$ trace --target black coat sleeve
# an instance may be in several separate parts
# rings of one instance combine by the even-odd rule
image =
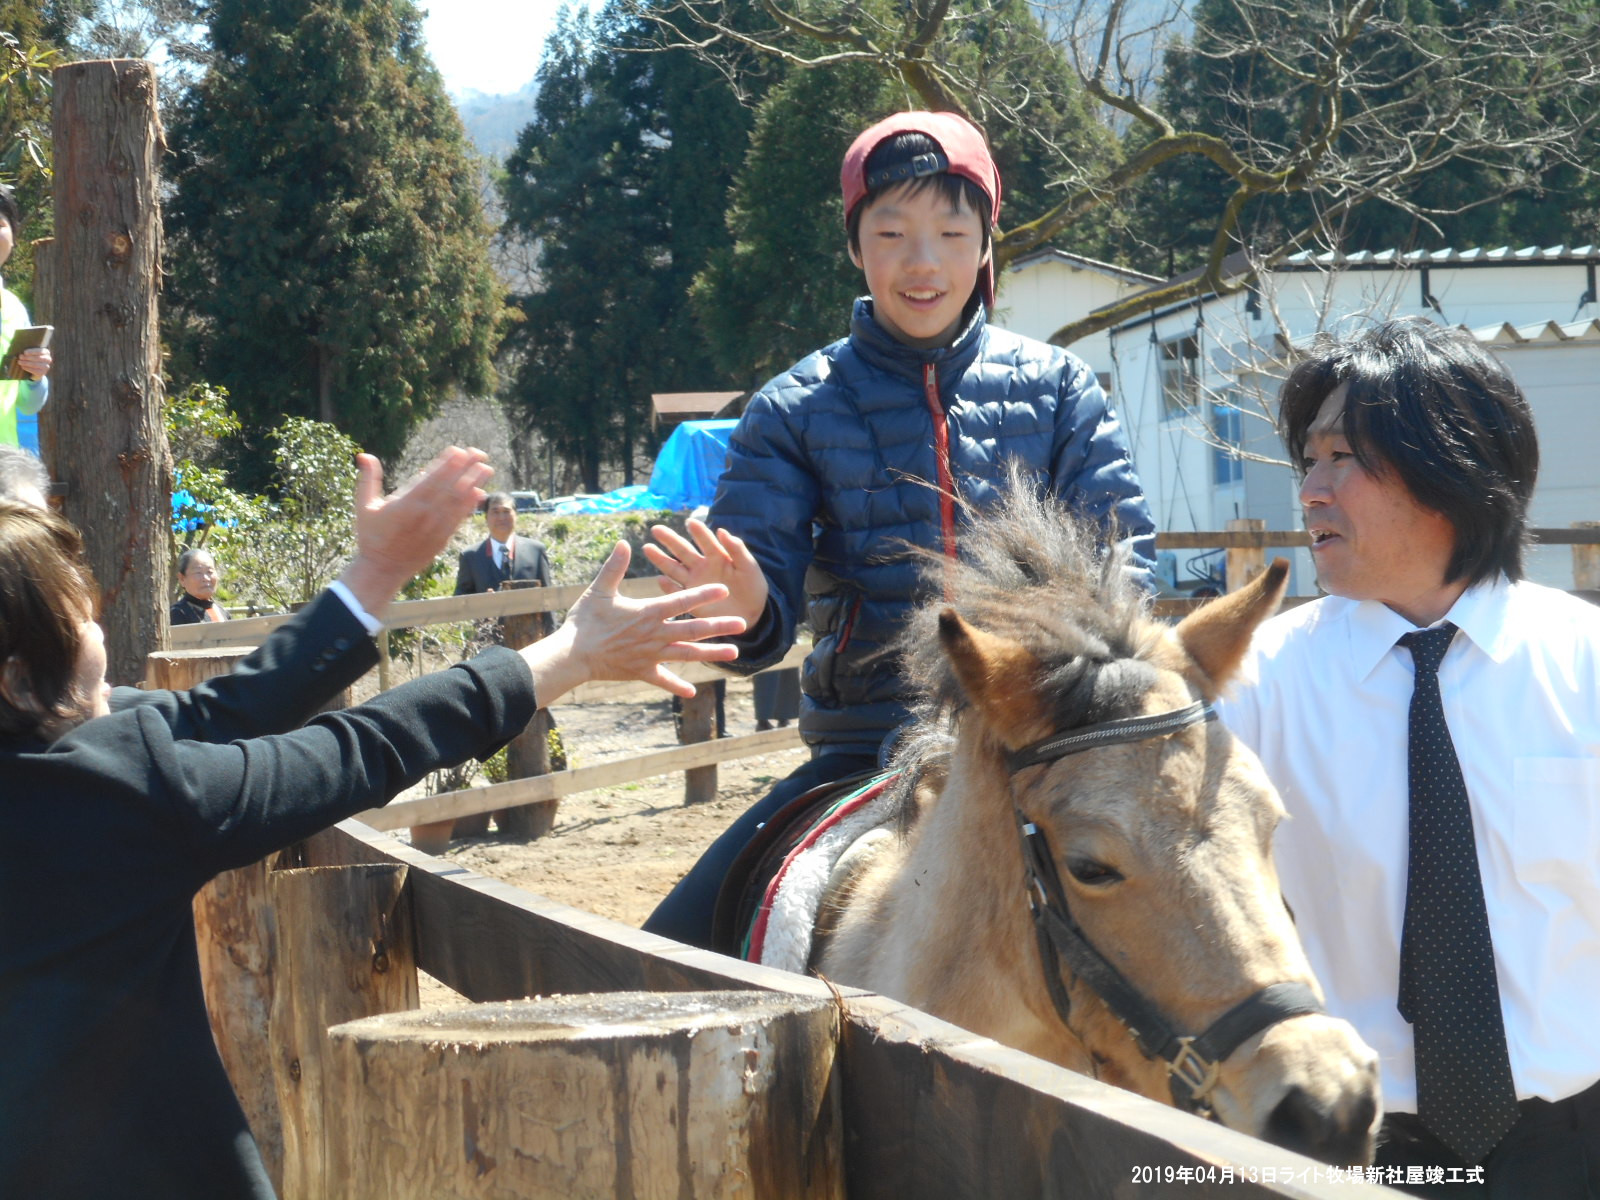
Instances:
[[[68,754],[77,771],[100,777],[104,791],[125,790],[129,805],[148,805],[153,822],[175,830],[202,878],[248,863],[367,808],[382,805],[430,771],[493,753],[526,725],[536,708],[530,670],[517,653],[496,646],[470,661],[394,688],[355,708],[321,714],[300,730],[221,745],[177,738],[158,710],[148,706],[88,723],[51,746],[52,754]]]
[[[378,660],[376,648],[363,626],[338,597],[327,591],[303,611],[274,630],[265,642],[227,674],[204,682],[186,692],[114,688],[110,701],[113,713],[134,707],[148,708],[166,722],[175,738],[220,742],[287,731],[294,728],[369,670]]]

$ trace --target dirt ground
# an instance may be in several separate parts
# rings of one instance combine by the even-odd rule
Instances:
[[[477,871],[557,901],[638,927],[711,841],[751,804],[806,758],[805,750],[796,749],[719,764],[716,800],[686,808],[682,773],[564,797],[559,803],[553,832],[529,843],[506,840],[491,826],[488,836],[454,839],[444,857]],[[573,766],[585,766],[677,745],[669,698],[643,702],[611,702],[554,708],[555,716]],[[749,683],[735,680],[727,688],[726,727],[729,736],[753,732],[755,723]]]

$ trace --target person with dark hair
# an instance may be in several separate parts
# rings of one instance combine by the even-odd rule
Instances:
[[[516,533],[516,511],[514,498],[508,492],[493,492],[486,499],[483,506],[489,535],[483,542],[460,554],[454,595],[493,593],[507,580],[529,580],[546,587],[551,585],[550,565],[544,544]]]
[[[177,625],[225,621],[229,619],[226,610],[214,598],[221,577],[214,558],[206,549],[192,547],[184,549],[177,561],[177,572],[183,595],[170,607],[169,624]]]
[[[0,498],[29,504],[48,511],[49,475],[42,462],[33,454],[18,447],[0,444]]]
[[[38,451],[36,423],[31,420],[45,405],[49,394],[48,375],[52,365],[51,351],[45,346],[22,350],[16,361],[17,378],[0,373],[0,445],[22,446],[34,452]],[[9,259],[21,234],[24,219],[11,188],[0,183],[0,268]],[[20,299],[0,282],[0,355],[9,347],[15,331],[32,325],[32,320]]]
[[[1258,755],[1290,814],[1275,841],[1281,884],[1333,1016],[1346,1018],[1379,1053],[1387,1112],[1377,1162],[1421,1195],[1600,1197],[1600,1028],[1593,1020],[1600,972],[1600,608],[1523,578],[1527,517],[1540,459],[1529,403],[1503,366],[1463,332],[1408,318],[1315,349],[1292,369],[1280,396],[1280,433],[1301,474],[1300,499],[1323,597],[1260,626],[1221,717]]]
[[[356,512],[358,553],[332,588],[276,631],[233,672],[183,693],[107,687],[97,591],[77,532],[57,515],[0,499],[0,1027],[13,1034],[0,1075],[0,1195],[65,1200],[111,1196],[206,1200],[271,1197],[272,1188],[214,1046],[202,994],[191,909],[194,894],[216,873],[249,863],[397,794],[431,770],[491,754],[519,731],[539,707],[590,679],[641,679],[683,696],[693,690],[665,664],[732,657],[733,648],[697,641],[742,630],[738,618],[678,619],[691,608],[724,595],[721,586],[643,602],[616,595],[630,556],[621,542],[556,634],[517,653],[499,646],[461,664],[389,690],[368,703],[295,726],[377,662],[371,636],[393,594],[436,555],[479,501],[489,470],[481,453],[451,448],[415,482],[384,499],[377,460],[361,455]]]
[[[855,302],[848,337],[812,354],[755,393],[735,430],[708,522],[689,521],[687,537],[660,526],[644,552],[673,585],[726,582],[730,599],[707,612],[735,613],[750,623],[733,670],[752,674],[781,659],[806,621],[816,638],[804,671],[799,729],[813,756],[720,836],[652,915],[644,928],[696,946],[711,946],[716,897],[731,863],[766,818],[811,788],[875,769],[908,713],[906,680],[887,648],[922,595],[922,578],[910,546],[958,557],[963,547],[961,500],[981,510],[998,500],[1010,460],[1020,461],[1031,484],[1099,523],[1124,546],[1135,569],[1148,573],[1153,560],[1153,527],[1120,423],[1090,368],[1070,353],[987,324],[995,298],[992,230],[1000,210],[1002,183],[982,131],[956,113],[903,112],[873,124],[850,145],[840,170],[847,247],[871,294]]]

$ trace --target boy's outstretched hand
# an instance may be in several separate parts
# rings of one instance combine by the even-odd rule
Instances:
[[[592,680],[643,680],[682,697],[694,696],[695,688],[663,665],[668,662],[730,661],[738,655],[733,645],[702,642],[705,638],[742,633],[746,623],[737,615],[710,615],[677,620],[693,609],[705,610],[725,600],[729,591],[721,582],[690,587],[650,601],[633,599],[617,594],[631,557],[627,543],[619,542],[594,580],[569,611],[565,621],[556,633],[520,651],[533,673],[539,704],[545,707],[573,687]]]
[[[754,625],[766,607],[768,587],[765,575],[741,539],[725,530],[713,530],[702,521],[691,517],[686,525],[692,541],[665,526],[654,526],[651,533],[660,545],[645,543],[644,554],[661,573],[663,592],[715,583],[725,585],[727,598],[711,604],[701,604],[696,611],[702,617],[733,615],[743,618],[746,628]]]

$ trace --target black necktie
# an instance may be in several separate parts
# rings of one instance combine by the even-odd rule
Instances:
[[[1518,1113],[1499,1000],[1496,973],[1466,789],[1442,707],[1437,671],[1457,628],[1448,623],[1400,638],[1415,660],[1415,681],[1409,712],[1408,779],[1410,798],[1410,857],[1401,953],[1399,1011],[1413,1025],[1419,1116],[1425,1125],[1469,1164],[1483,1160],[1516,1121]]]

